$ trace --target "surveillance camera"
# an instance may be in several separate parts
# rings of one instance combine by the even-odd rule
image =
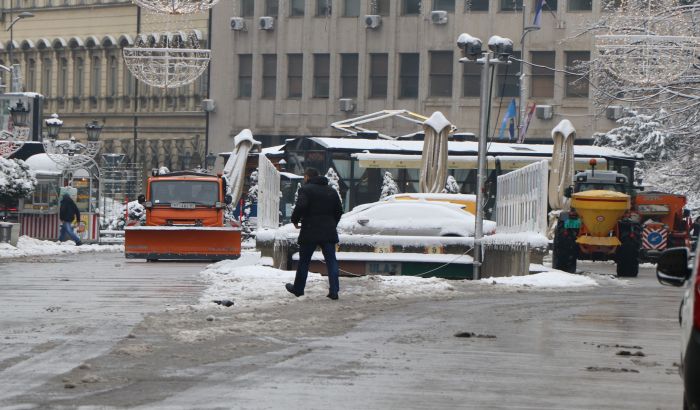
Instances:
[[[462,51],[464,56],[471,60],[474,60],[479,57],[482,53],[482,42],[479,38],[473,37],[466,33],[462,33],[459,37],[457,41],[457,45]]]
[[[513,55],[513,40],[495,35],[489,39],[488,44],[488,48],[495,54],[498,59],[503,61],[507,60],[509,56]]]

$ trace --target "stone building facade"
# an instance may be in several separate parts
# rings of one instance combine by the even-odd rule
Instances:
[[[152,27],[146,27],[137,7],[129,0],[1,0],[0,64],[10,66],[10,47],[14,47],[12,55],[13,63],[22,65],[24,91],[34,91],[45,95],[44,118],[56,112],[64,122],[60,138],[74,136],[79,139],[86,138],[84,124],[95,119],[104,125],[101,139],[104,143],[102,152],[126,153],[125,162],[138,162],[146,169],[161,166],[177,169],[193,167],[203,162],[206,142],[206,116],[201,107],[201,100],[207,96],[207,75],[202,76],[192,84],[176,89],[165,90],[148,86],[139,82],[130,74],[122,56],[122,48],[133,46],[138,33],[153,36]],[[202,46],[206,46],[208,15],[204,13],[191,21]],[[13,44],[10,43],[10,33],[4,30],[16,15],[23,11],[33,12],[34,17],[23,19],[13,26]],[[9,84],[9,73],[2,72],[2,84]]]

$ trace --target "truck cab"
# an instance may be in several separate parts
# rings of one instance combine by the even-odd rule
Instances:
[[[582,192],[596,190],[612,191],[622,193],[628,193],[628,178],[623,174],[613,171],[596,171],[593,169],[577,173],[574,178],[574,192]]]

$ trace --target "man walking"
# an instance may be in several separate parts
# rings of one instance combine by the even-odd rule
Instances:
[[[290,220],[298,230],[301,222],[301,230],[298,238],[299,248],[299,260],[294,284],[286,283],[286,289],[297,297],[303,295],[308,273],[309,265],[313,254],[317,247],[321,248],[327,268],[330,288],[327,297],[333,300],[338,300],[339,284],[339,270],[335,252],[335,246],[339,241],[336,227],[342,215],[342,205],[337,191],[328,185],[328,179],[319,175],[319,171],[313,168],[307,168],[303,177],[305,184],[299,189],[296,204]]]
[[[72,223],[74,219],[80,220],[80,213],[77,206],[68,193],[66,192],[63,196],[60,205],[59,216],[61,221],[61,225],[59,237],[59,241],[65,241],[67,236],[75,242],[79,247],[82,243],[77,235],[73,230]]]

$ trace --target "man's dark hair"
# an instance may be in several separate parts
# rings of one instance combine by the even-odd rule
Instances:
[[[318,177],[320,175],[319,171],[315,168],[314,168],[311,167],[306,169],[304,174],[310,178]]]

